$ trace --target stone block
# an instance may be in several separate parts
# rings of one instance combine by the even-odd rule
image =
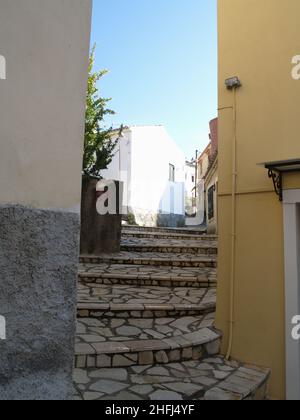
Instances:
[[[149,351],[145,352],[141,352],[139,355],[139,365],[152,365],[154,361],[153,353],[152,351]]]

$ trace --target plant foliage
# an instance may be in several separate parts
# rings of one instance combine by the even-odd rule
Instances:
[[[113,140],[111,136],[112,132],[112,128],[106,128],[104,121],[106,115],[115,115],[114,111],[108,108],[108,104],[111,100],[111,98],[102,98],[99,94],[98,82],[109,72],[106,69],[98,72],[93,71],[95,60],[95,54],[96,46],[94,46],[91,52],[89,62],[89,71],[87,93],[87,99],[85,125],[84,151],[83,164],[83,175],[91,177],[100,177],[101,170],[107,169],[108,165],[111,163],[118,140]],[[122,128],[121,127],[120,134],[121,135]]]

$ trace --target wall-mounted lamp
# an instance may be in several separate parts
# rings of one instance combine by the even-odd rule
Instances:
[[[226,79],[225,84],[228,90],[232,90],[232,89],[241,87],[243,85],[238,77],[233,77],[231,78]]]

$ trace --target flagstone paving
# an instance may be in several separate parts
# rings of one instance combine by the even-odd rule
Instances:
[[[153,286],[145,287],[141,286],[139,287],[119,285],[115,286],[107,285],[97,286],[93,283],[85,283],[78,286],[78,317],[123,317],[150,318],[204,314],[215,310],[216,296],[216,290],[203,288],[199,289],[178,287],[179,288]]]
[[[156,239],[126,238],[122,239],[121,247],[122,251],[135,252],[147,252],[170,253],[180,253],[184,254],[217,255],[217,241],[209,240],[211,241],[196,241],[188,240],[162,239],[158,240]]]
[[[199,270],[199,268],[189,267],[182,268],[182,267],[161,266],[122,264],[117,264],[104,263],[100,264],[80,264],[79,269],[79,275],[80,281],[89,283],[93,282],[101,284],[111,284],[159,286],[170,287],[195,287],[199,288],[212,286],[216,286],[216,268],[212,267],[204,267]]]
[[[148,231],[128,230],[124,229],[122,234],[124,239],[131,238],[135,238],[164,239],[162,240],[171,239],[175,239],[189,241],[217,241],[217,235],[204,235],[198,234],[194,231],[191,231],[188,233],[185,231],[175,233],[171,231],[169,232],[152,231]]]
[[[216,355],[219,350],[221,334],[212,328],[213,316],[204,316],[180,318],[140,319],[133,318],[127,319],[105,319],[99,320],[92,318],[81,319],[78,323],[78,329],[75,349],[76,357],[75,366],[78,368],[101,367],[118,367],[140,365],[146,365],[156,363],[180,362],[186,360],[198,360],[206,356]]]
[[[177,253],[143,252],[131,252],[121,251],[123,252],[112,254],[103,254],[100,256],[92,256],[82,255],[80,259],[81,263],[91,263],[100,264],[104,263],[111,264],[122,264],[141,265],[160,266],[183,267],[191,267],[206,268],[204,267],[216,268],[217,263],[217,259],[215,255],[205,255]]]
[[[116,254],[104,254],[100,256],[82,256],[79,271],[77,335],[76,339],[74,380],[76,400],[222,400],[265,399],[269,371],[225,361],[222,357],[218,357],[222,334],[214,328],[216,302],[217,264],[217,237],[200,235],[200,230],[126,227],[123,232],[122,251]]]
[[[155,339],[164,340],[200,331],[203,327],[212,327],[214,320],[214,313],[192,317],[170,318],[152,318],[148,319],[132,318],[119,319],[105,318],[100,320],[91,318],[82,318],[77,321],[77,334],[76,343],[80,344],[84,343],[86,344],[104,342],[122,342],[136,340],[146,340]]]
[[[207,235],[205,228],[193,227],[174,228],[168,227],[151,227],[131,225],[123,225],[123,233],[147,233],[160,234],[164,236],[168,236],[169,234],[182,235],[182,234],[192,236],[196,236],[200,239],[203,237],[209,237],[217,235]]]
[[[162,237],[161,239],[151,238],[138,238],[134,237],[130,238],[126,238],[122,237],[122,245],[130,245],[145,246],[152,247],[150,246],[159,247],[164,247],[175,246],[181,248],[187,247],[189,248],[194,247],[199,248],[197,247],[203,248],[207,247],[208,248],[217,248],[217,240],[207,239],[197,240],[197,236],[195,239],[170,239]]]
[[[266,395],[267,383],[270,371],[263,369],[250,366],[243,366],[235,362],[228,362],[220,357],[204,359],[200,361],[193,361],[152,366],[135,366],[127,368],[105,369],[76,369],[74,374],[76,393],[75,399],[81,400],[189,400],[223,400],[264,399]]]

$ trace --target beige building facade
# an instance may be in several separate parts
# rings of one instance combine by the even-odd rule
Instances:
[[[219,238],[218,297],[216,326],[224,332],[223,352],[239,360],[271,368],[272,372],[269,393],[273,399],[300,399],[300,352],[299,341],[292,338],[292,318],[300,313],[299,299],[300,282],[299,271],[299,198],[300,180],[298,173],[283,174],[283,203],[275,193],[273,183],[262,163],[300,158],[299,132],[300,82],[295,76],[295,56],[299,55],[299,28],[300,2],[296,0],[218,0],[219,24],[219,155],[218,160],[219,182],[218,198]],[[243,86],[230,90],[225,87],[225,80],[237,75]]]

